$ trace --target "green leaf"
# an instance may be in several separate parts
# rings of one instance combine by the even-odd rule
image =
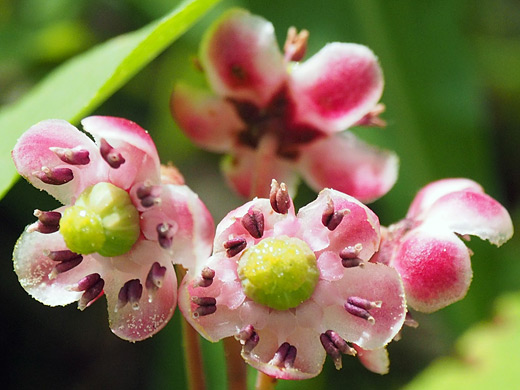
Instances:
[[[469,330],[457,343],[457,351],[458,357],[443,358],[435,362],[409,384],[405,389],[412,390],[462,389],[485,390],[493,388],[502,389],[508,389],[517,388],[520,381],[520,373],[516,357],[520,348],[520,293],[502,296],[497,303],[497,313],[492,322],[479,325]]]
[[[19,177],[11,160],[10,153],[20,135],[32,125],[42,120],[51,118],[62,119],[76,123],[102,103],[159,54],[194,23],[219,0],[192,0],[184,2],[163,18],[148,25],[134,32],[128,33],[112,39],[65,63],[50,74],[22,99],[18,102],[0,111],[0,127],[3,139],[0,146],[0,200]]]

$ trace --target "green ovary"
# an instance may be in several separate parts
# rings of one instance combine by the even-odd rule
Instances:
[[[254,301],[277,310],[285,310],[296,307],[308,299],[312,295],[319,278],[319,272],[316,261],[316,257],[313,252],[305,242],[299,239],[285,236],[274,238],[266,238],[244,252],[239,260],[238,272],[245,294]]]
[[[74,205],[65,210],[60,221],[60,231],[68,248],[72,251],[81,254],[88,254],[96,252],[105,257],[119,256],[129,251],[140,235],[139,213],[132,203],[130,197],[127,192],[109,183],[99,183],[86,189],[80,196]]]

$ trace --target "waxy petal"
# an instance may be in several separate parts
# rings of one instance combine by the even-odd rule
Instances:
[[[272,153],[264,154],[261,149],[257,150],[237,146],[233,151],[233,155],[229,156],[223,161],[222,168],[224,174],[230,186],[240,195],[246,198],[256,197],[269,198],[270,186],[273,179],[286,184],[290,193],[294,193],[298,180],[294,169],[294,165],[291,161],[275,157]]]
[[[226,13],[212,25],[205,35],[201,44],[200,57],[203,68],[214,91],[219,95],[239,101],[246,100],[261,107],[265,106],[286,80],[287,76],[282,55],[278,47],[272,24],[259,16],[252,15],[244,10],[235,9]]]
[[[84,189],[98,182],[107,180],[108,170],[100,155],[99,150],[91,139],[67,122],[62,120],[45,120],[34,125],[21,136],[14,148],[12,156],[15,165],[18,172],[37,188],[45,190],[62,203],[68,204],[75,200]],[[35,176],[35,172],[41,172],[42,166],[51,169],[58,168],[66,168],[71,169],[74,177],[70,182],[60,185],[46,184]],[[55,147],[67,149],[81,148],[89,152],[90,163],[84,165],[72,165],[64,162],[50,149]]]
[[[352,126],[373,109],[381,97],[383,89],[383,75],[376,57],[371,50],[361,44],[329,43],[316,54],[306,61],[293,67],[290,76],[290,87],[292,98],[296,105],[295,119],[301,123],[309,124],[324,131],[333,132],[340,131]]]
[[[116,169],[107,167],[109,174],[110,181],[117,186],[128,190],[134,182],[148,180],[154,183],[160,183],[160,165],[158,153],[152,140],[148,132],[132,121],[122,118],[98,116],[92,116],[82,120],[81,122],[85,130],[92,134],[98,143],[103,139],[107,141],[112,147],[117,149],[121,153],[125,160],[123,164]]]
[[[461,240],[454,234],[445,230],[431,230],[417,229],[407,234],[390,264],[398,271],[402,278],[409,306],[416,310],[424,312],[433,312],[451,304],[463,298],[466,294],[472,279],[472,274],[469,250]]]
[[[373,350],[366,350],[354,344],[353,346],[357,352],[357,356],[364,367],[371,371],[375,373],[382,374],[387,374],[389,371],[389,366],[390,362],[387,350],[385,347]]]
[[[466,190],[479,193],[484,193],[483,188],[477,183],[472,180],[464,178],[451,178],[449,179],[444,179],[432,182],[427,185],[420,190],[415,197],[407,213],[406,217],[416,219],[424,219],[423,213],[428,211],[429,208],[439,199],[445,195],[455,192]]]
[[[475,235],[483,239],[488,240],[495,245],[500,246],[511,238],[513,234],[513,226],[511,218],[506,209],[498,202],[486,194],[483,193],[466,190],[451,193],[443,196],[434,203],[428,210],[424,218],[423,228],[427,229],[431,226],[439,226],[462,235]]]
[[[185,84],[178,84],[175,88],[171,100],[170,105],[173,117],[184,132],[195,144],[202,148],[217,152],[224,152],[229,151],[232,147],[234,138],[240,130],[244,129],[245,125],[239,117],[235,109],[232,104],[208,91],[192,87]]]
[[[356,138],[353,134],[347,133],[319,140],[301,149],[301,156],[298,162],[298,167],[306,182],[317,191],[323,188],[332,188],[355,197],[364,203],[373,201],[387,193],[392,187],[397,179],[398,167],[398,158],[394,153],[378,149],[368,145]]]

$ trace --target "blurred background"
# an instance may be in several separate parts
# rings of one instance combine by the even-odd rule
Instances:
[[[263,1],[223,1],[191,29],[96,110],[95,114],[127,117],[149,130],[156,143],[163,162],[172,161],[184,173],[187,184],[198,193],[218,221],[231,209],[242,203],[224,184],[219,173],[220,156],[195,149],[181,133],[169,115],[168,101],[174,83],[181,79],[201,85],[205,78],[192,66],[203,30],[228,7],[243,6],[273,22],[281,46],[288,27],[307,28],[311,32],[307,58],[329,41],[357,42],[369,46],[379,57],[385,76],[386,129],[354,129],[355,133],[375,145],[396,151],[401,160],[400,177],[391,192],[371,206],[386,226],[402,218],[416,192],[430,181],[447,177],[468,177],[480,183],[512,213],[514,223],[520,227],[520,2],[513,0],[447,0],[418,2],[411,0],[332,0],[322,3],[305,0]],[[151,339],[134,345],[116,338],[107,327],[106,303],[102,299],[82,313],[73,305],[63,308],[48,308],[32,299],[19,285],[11,260],[12,249],[24,226],[34,221],[33,209],[51,209],[57,206],[51,197],[20,180],[0,202],[0,295],[2,299],[0,329],[1,350],[7,363],[2,365],[2,389],[142,389],[185,388],[178,310],[168,327]],[[172,10],[179,2],[175,0],[0,0],[0,106],[6,106],[21,98],[49,72],[68,59],[112,37],[139,28]],[[389,345],[391,367],[389,375],[379,376],[364,369],[355,358],[344,357],[344,368],[337,372],[329,360],[319,378],[302,382],[280,382],[278,389],[399,389],[410,383],[437,358],[465,354],[455,347],[456,340],[475,324],[491,320],[496,297],[520,290],[520,238],[516,237],[499,249],[477,239],[472,240],[474,279],[467,298],[432,315],[415,315],[421,326],[417,329],[405,329],[402,340]],[[203,342],[210,389],[223,389],[225,378],[221,345]],[[298,207],[315,198],[312,191],[302,185],[295,201]],[[507,359],[518,358],[518,350],[505,353]],[[510,386],[519,374],[511,371]],[[10,129],[1,128],[0,136]]]

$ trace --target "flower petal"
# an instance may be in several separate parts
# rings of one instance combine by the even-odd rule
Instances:
[[[354,344],[353,346],[357,352],[357,356],[362,364],[369,370],[375,373],[382,374],[387,374],[389,371],[389,366],[390,362],[387,350],[385,347],[373,350],[366,350]]]
[[[448,179],[444,179],[432,182],[427,185],[420,190],[415,197],[407,213],[407,218],[422,219],[425,217],[421,213],[427,212],[430,207],[439,199],[445,195],[458,191],[467,190],[479,193],[484,193],[483,188],[477,183],[469,179],[463,178],[452,178]]]
[[[107,298],[110,328],[118,337],[130,341],[139,341],[152,336],[164,327],[173,315],[176,306],[177,296],[177,280],[173,266],[169,258],[155,243],[141,239],[133,248],[131,252],[117,258],[105,259],[107,263],[111,262],[111,267],[107,266],[107,271],[105,275],[105,293]],[[118,307],[118,297],[120,290],[127,281],[138,279],[144,289],[136,307],[129,302],[124,307]],[[158,262],[166,271],[160,287],[148,289],[146,285],[147,277],[154,261]]]
[[[398,274],[393,268],[380,264],[366,263],[364,267],[360,267],[345,269],[343,278],[334,282],[320,281],[312,297],[315,302],[322,306],[324,311],[323,326],[327,329],[335,331],[348,342],[352,342],[366,349],[376,349],[382,347],[392,340],[401,328],[404,322],[406,311],[406,305],[402,283]],[[344,305],[349,297],[358,297],[373,302],[381,302],[381,307],[376,307],[368,310],[370,314],[376,322],[371,323],[346,311]]]
[[[62,120],[45,120],[33,126],[22,135],[15,146],[12,155],[14,163],[18,172],[37,188],[45,190],[61,202],[69,205],[84,189],[97,182],[106,180],[109,171],[104,165],[98,149],[91,139],[67,122]],[[42,166],[50,169],[65,168],[72,170],[74,178],[70,181],[60,185],[46,184],[36,176],[34,172],[41,172]],[[77,148],[88,151],[90,162],[84,165],[73,165],[62,161],[50,148],[55,148],[73,149]]]
[[[451,304],[463,298],[466,294],[472,279],[472,273],[469,251],[462,241],[452,233],[448,231],[421,228],[413,230],[406,236],[392,260],[390,265],[398,271],[402,278],[406,294],[407,302],[413,309],[424,312],[433,312]]]
[[[292,98],[296,105],[295,120],[312,125],[319,129],[330,132],[335,132],[343,130],[355,124],[374,108],[382,94],[384,82],[382,72],[376,57],[371,50],[364,46],[356,44],[335,42],[328,44],[312,57],[303,63],[293,66],[290,78],[290,87]]]
[[[265,106],[285,81],[287,76],[282,55],[278,47],[272,24],[259,16],[252,15],[244,10],[235,9],[226,13],[210,27],[203,39],[200,52],[201,61],[210,83],[214,91],[221,96],[238,100],[247,100],[261,107]]]
[[[172,95],[170,105],[173,117],[184,132],[196,146],[216,152],[224,152],[229,151],[232,147],[234,137],[239,131],[245,128],[245,125],[239,117],[235,109],[231,103],[205,90],[195,88],[182,83],[176,86]]]
[[[92,116],[82,120],[81,122],[85,130],[92,134],[99,144],[100,139],[105,139],[110,145],[121,153],[125,161],[122,165],[117,168],[111,168],[107,165],[109,169],[110,181],[117,186],[128,190],[134,182],[148,180],[153,183],[160,183],[160,163],[158,154],[154,143],[148,133],[148,132],[132,121],[123,118],[96,116]]]
[[[393,153],[388,151],[375,148],[357,139],[353,134],[346,133],[329,137],[317,141],[301,149],[301,156],[298,162],[299,169],[306,182],[317,191],[323,188],[332,188],[355,197],[365,203],[373,201],[387,193],[392,187],[397,179],[398,167],[398,157]]]
[[[498,202],[486,194],[467,190],[447,194],[436,201],[429,209],[425,215],[424,228],[432,225],[445,227],[461,235],[475,235],[483,239],[488,240],[495,245],[500,246],[511,238],[513,234],[513,226],[511,218],[506,209]]]
[[[269,196],[272,179],[276,179],[279,183],[285,183],[290,193],[294,193],[297,183],[297,175],[294,168],[294,164],[288,160],[282,159],[271,155],[267,156],[258,151],[243,147],[236,146],[232,156],[228,156],[223,160],[222,169],[228,183],[238,194],[246,198],[259,197],[264,198],[268,198]]]

